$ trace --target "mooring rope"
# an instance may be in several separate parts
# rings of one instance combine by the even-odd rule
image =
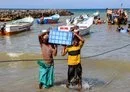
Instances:
[[[130,44],[126,44],[128,45],[125,45],[121,47],[117,48],[107,51],[106,51],[102,53],[90,56],[85,57],[81,57],[81,59],[91,58],[103,55],[108,53],[122,49],[126,47],[130,46]],[[7,62],[12,62],[25,61],[36,61],[40,59],[43,59],[41,58],[38,58],[34,59],[18,59],[12,60],[14,59],[10,60],[1,60],[0,63]],[[56,60],[68,60],[66,58],[64,59],[58,58],[60,59],[53,59]]]

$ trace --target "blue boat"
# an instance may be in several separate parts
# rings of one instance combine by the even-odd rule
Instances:
[[[58,21],[60,17],[60,15],[58,14],[53,15],[48,17],[42,17],[38,19],[37,18],[37,23],[40,24],[53,24],[58,23]]]

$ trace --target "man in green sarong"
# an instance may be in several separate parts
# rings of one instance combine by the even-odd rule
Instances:
[[[37,62],[39,66],[39,89],[42,89],[42,87],[48,88],[53,86],[54,82],[54,65],[53,56],[56,56],[57,54],[57,46],[55,45],[49,44],[48,41],[49,35],[49,31],[45,30],[39,35],[39,41],[42,53],[43,60],[38,60],[38,62]]]

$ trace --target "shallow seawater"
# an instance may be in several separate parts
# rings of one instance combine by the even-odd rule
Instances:
[[[10,36],[1,36],[0,39],[0,92],[24,92],[22,91],[29,92],[92,92],[129,92],[130,90],[129,86],[130,84],[130,67],[129,69],[130,63],[130,34],[126,33],[120,33],[116,31],[117,25],[109,25],[105,24],[97,25],[93,25],[91,28],[91,34],[87,36],[84,36],[85,42],[85,43],[81,51],[82,62],[83,74],[83,84],[87,83],[93,87],[90,90],[84,89],[80,91],[75,88],[67,89],[65,86],[66,81],[67,77],[67,63],[66,56],[64,57],[61,56],[61,52],[62,46],[58,46],[58,56],[55,57],[55,86],[49,89],[45,89],[39,90],[38,87],[38,68],[37,61],[38,59],[42,59],[41,54],[40,48],[38,40],[38,35],[42,29],[46,29],[49,27],[55,27],[64,23],[66,18],[69,18],[69,16],[62,16],[60,20],[60,23],[56,24],[46,25],[39,25],[35,22],[30,31],[25,32],[18,34]],[[127,25],[122,27],[127,28]]]
[[[79,92],[77,88],[73,88],[67,89],[65,86],[66,81],[67,77],[67,65],[66,60],[55,60],[55,86],[49,89],[45,89],[39,90],[38,87],[38,66],[36,61],[24,61],[12,62],[0,63],[0,80],[1,82],[0,87],[0,91],[3,92],[16,92],[20,91],[33,92],[62,92],[60,91],[67,92]],[[87,59],[82,59],[83,76],[83,88],[81,92],[88,92],[88,89],[84,89],[85,84],[87,83],[93,87],[89,90],[91,91],[102,92],[100,91],[107,90],[104,92],[109,92],[110,89],[111,91],[112,92],[121,92],[122,88],[126,87],[127,90],[128,88],[129,82],[129,74],[130,70],[129,66],[130,64],[129,62],[125,62],[113,60],[101,59],[93,59],[85,58]],[[115,89],[118,85],[119,89],[115,90]]]

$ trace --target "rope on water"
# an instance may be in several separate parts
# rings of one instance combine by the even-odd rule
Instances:
[[[130,46],[130,44],[126,44],[128,45],[125,45],[121,47],[110,50],[102,53],[90,56],[85,57],[81,57],[81,59],[91,58],[103,55],[108,53],[122,49],[126,47]],[[38,58],[36,59],[23,59],[9,60],[4,60],[0,61],[0,63],[7,62],[12,62],[25,61],[36,61],[40,59],[41,59],[43,58]],[[68,60],[66,58],[64,59],[59,59],[61,58],[57,59],[53,59],[56,60]]]

